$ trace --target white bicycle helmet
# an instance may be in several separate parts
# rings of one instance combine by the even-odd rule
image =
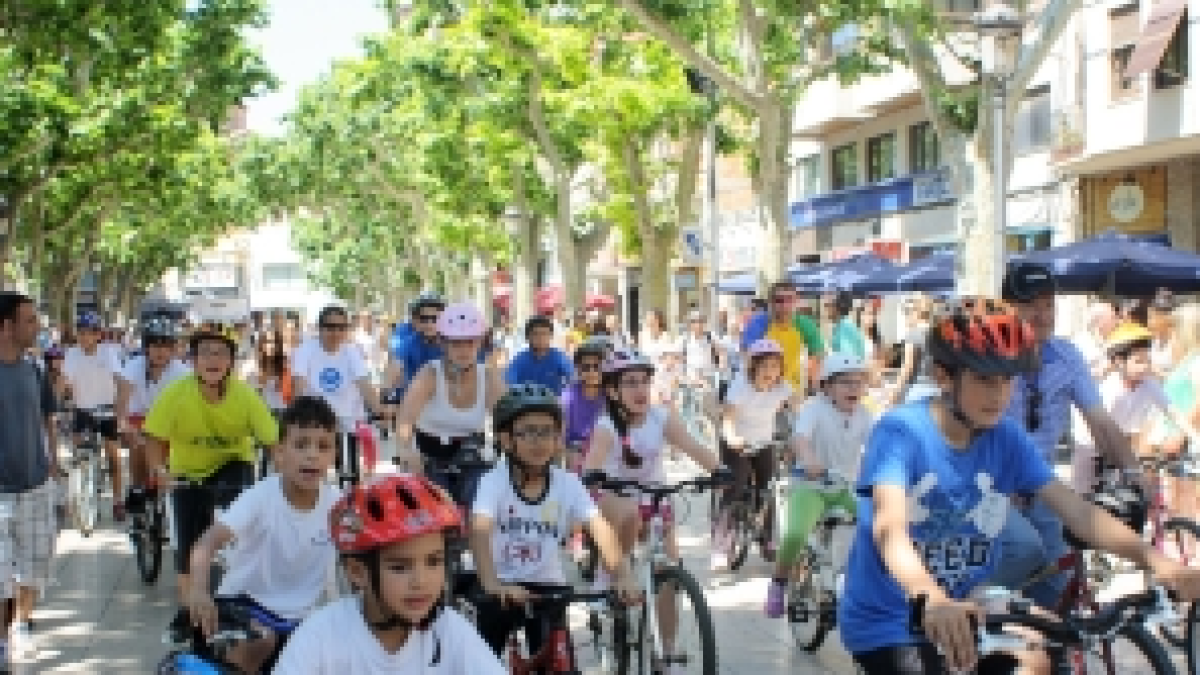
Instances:
[[[850,372],[866,372],[867,368],[865,361],[855,355],[844,352],[832,352],[823,360],[820,379],[822,383],[837,375]]]

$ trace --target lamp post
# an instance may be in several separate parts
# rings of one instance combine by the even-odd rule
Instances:
[[[974,25],[981,39],[981,61],[983,76],[991,86],[993,160],[993,225],[990,232],[975,233],[984,237],[994,261],[988,278],[979,280],[972,292],[979,295],[999,296],[1006,265],[1006,241],[1008,174],[1007,169],[1006,146],[1007,139],[1005,122],[1009,81],[1015,71],[1023,23],[1017,12],[1005,2],[995,2],[985,11],[975,16]]]

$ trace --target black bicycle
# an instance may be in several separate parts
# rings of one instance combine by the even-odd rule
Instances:
[[[143,582],[148,585],[155,583],[160,575],[164,548],[169,540],[165,499],[160,490],[153,488],[135,487],[130,490],[127,500],[127,511],[130,517],[129,534],[140,576]]]
[[[569,586],[529,585],[529,590],[533,594],[525,608],[528,619],[537,619],[539,649],[535,653],[521,642],[516,631],[511,635],[504,659],[511,675],[581,675],[576,656],[575,644],[570,635],[570,626],[563,619],[563,610],[571,604],[600,602],[615,607],[618,601],[612,591],[592,592],[580,592]],[[495,598],[477,588],[469,594],[470,601],[476,605],[496,602]]]
[[[74,525],[84,537],[89,537],[94,531],[100,519],[100,504],[106,470],[103,449],[103,440],[100,430],[101,421],[114,419],[113,405],[102,405],[91,409],[79,409],[76,415],[80,412],[86,413],[91,421],[87,428],[80,431],[78,443],[72,443],[72,450],[67,468],[68,476],[68,501]]]
[[[758,543],[762,557],[772,563],[774,557],[769,547],[774,535],[773,529],[770,525],[770,515],[774,507],[770,484],[759,485],[754,472],[750,470],[747,485],[727,488],[734,493],[729,495],[724,506],[719,505],[722,499],[719,490],[712,493],[712,513],[716,514],[715,526],[724,517],[729,532],[724,541],[724,552],[727,556],[729,572],[736,571],[746,562],[752,543]],[[771,442],[746,451],[747,455],[774,451],[777,447],[777,442]]]

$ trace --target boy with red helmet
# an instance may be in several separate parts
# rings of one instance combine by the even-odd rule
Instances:
[[[458,507],[445,494],[424,477],[402,474],[379,478],[350,490],[332,509],[329,525],[334,545],[341,554],[346,575],[360,593],[335,601],[313,614],[294,633],[274,670],[274,674],[333,675],[414,672],[448,675],[505,675],[503,666],[465,618],[442,605],[446,583],[446,535],[462,528]]]
[[[996,540],[1005,522],[1011,493],[1031,493],[1046,503],[1071,531],[1093,548],[1119,554],[1150,570],[1158,583],[1174,589],[1185,602],[1200,596],[1200,574],[1162,556],[1117,519],[1085,501],[1058,479],[1019,423],[1005,416],[1018,374],[1038,367],[1037,342],[1031,327],[1012,315],[969,315],[957,311],[932,325],[927,349],[943,396],[898,407],[883,416],[869,437],[856,489],[861,498],[855,539],[846,569],[847,584],[838,608],[838,622],[843,641],[865,674],[914,675],[951,669],[1009,673],[1019,659],[1005,653],[977,659],[974,627],[983,616],[983,610],[969,598],[993,573],[997,560]],[[1021,654],[1019,666],[1040,673],[1048,666],[1042,653]],[[911,633],[912,625],[921,627],[924,638]]]

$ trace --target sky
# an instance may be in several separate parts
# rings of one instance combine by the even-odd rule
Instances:
[[[272,134],[282,131],[279,118],[293,109],[299,89],[329,71],[334,61],[359,55],[361,37],[388,30],[387,14],[379,7],[379,0],[269,0],[270,26],[249,36],[249,40],[261,50],[267,65],[281,82],[276,92],[247,101],[249,129],[253,131]]]

